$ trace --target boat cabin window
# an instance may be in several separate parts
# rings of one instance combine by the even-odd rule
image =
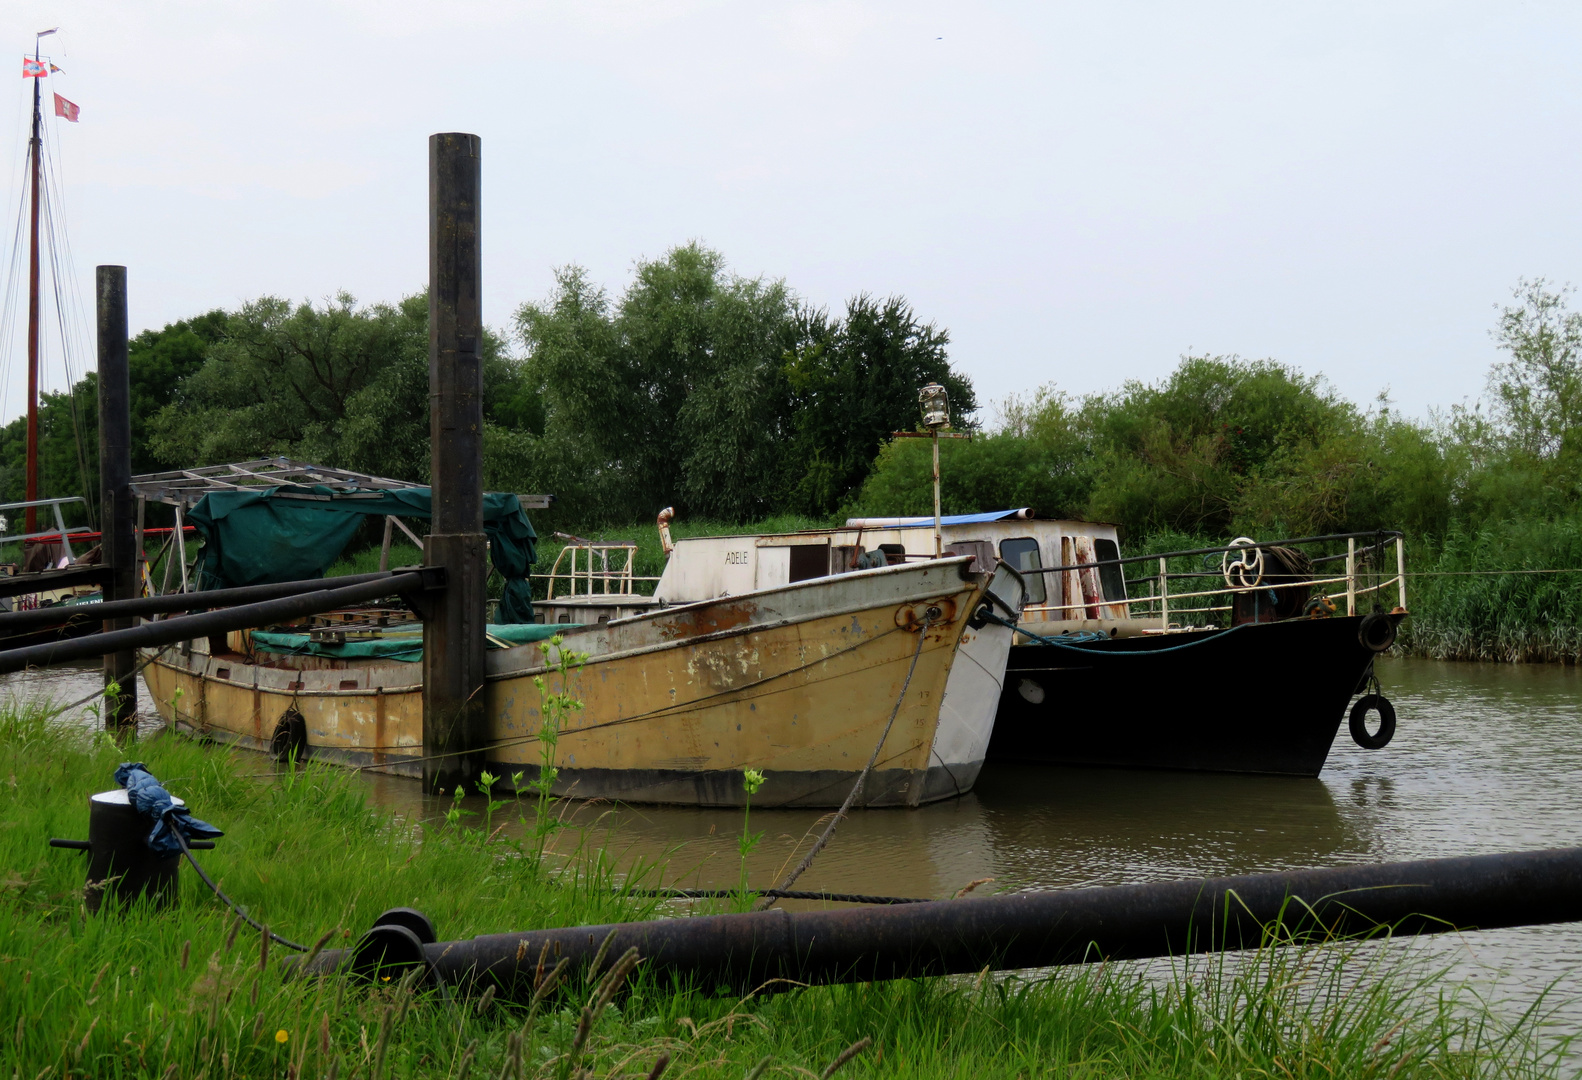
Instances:
[[[1116,541],[1098,537],[1094,542],[1096,560],[1102,564],[1097,570],[1105,600],[1111,602],[1121,602],[1127,599],[1124,573],[1122,567],[1118,561],[1120,557]]]
[[[789,547],[789,582],[796,582],[827,576],[830,572],[830,544],[816,544],[794,545]]]
[[[1000,545],[1000,556],[1005,562],[1018,571],[1038,570],[1042,568],[1037,540],[1030,537],[1003,540]],[[1025,601],[1029,604],[1043,604],[1046,600],[1045,580],[1043,574],[1028,574],[1025,579],[1026,592]]]

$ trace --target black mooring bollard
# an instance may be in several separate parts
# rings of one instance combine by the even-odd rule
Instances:
[[[176,903],[180,855],[164,855],[149,849],[146,840],[155,823],[132,807],[127,790],[117,788],[90,796],[89,839],[84,841],[51,838],[51,847],[87,851],[89,858],[84,900],[88,912],[97,913],[107,892],[121,907],[147,896],[156,908],[164,909]],[[213,841],[190,840],[187,845],[193,849],[212,849]]]

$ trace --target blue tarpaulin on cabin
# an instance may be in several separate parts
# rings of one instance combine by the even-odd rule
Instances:
[[[199,588],[212,589],[320,578],[341,554],[365,516],[432,517],[432,489],[424,487],[358,492],[336,491],[324,486],[259,488],[255,490],[210,492],[186,516],[204,538],[204,552],[199,564]],[[489,541],[491,561],[505,580],[498,613],[502,623],[531,623],[533,618],[528,571],[536,560],[536,534],[514,493],[484,493],[484,531]]]
[[[962,525],[997,521],[1026,515],[1026,508],[961,515],[941,516],[940,525]],[[933,527],[934,517],[926,517],[902,519],[895,523],[884,527],[897,528]],[[854,523],[847,521],[848,527]]]

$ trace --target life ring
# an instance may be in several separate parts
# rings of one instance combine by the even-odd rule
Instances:
[[[1367,614],[1361,621],[1358,632],[1358,641],[1364,647],[1375,653],[1381,653],[1387,650],[1394,644],[1397,634],[1396,620],[1390,616],[1379,612]]]
[[[1350,733],[1355,743],[1363,749],[1372,750],[1381,749],[1391,743],[1396,727],[1396,713],[1390,701],[1381,694],[1373,693],[1361,697],[1352,707],[1349,718]],[[1376,734],[1369,734],[1366,721],[1368,711],[1378,711],[1380,724]]]
[[[282,715],[278,721],[271,738],[270,751],[273,758],[278,761],[294,760],[300,762],[306,758],[308,749],[307,734],[305,719],[295,706],[291,706]]]

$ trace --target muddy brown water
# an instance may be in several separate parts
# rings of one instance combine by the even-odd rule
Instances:
[[[1558,666],[1470,664],[1394,659],[1379,665],[1380,682],[1400,713],[1396,738],[1384,751],[1361,751],[1342,730],[1322,776],[1314,780],[1238,776],[998,766],[984,770],[975,791],[961,799],[912,810],[869,811],[851,817],[797,888],[920,897],[949,896],[974,880],[992,878],[980,891],[1063,888],[1564,846],[1582,845],[1582,671]],[[1557,1030],[1582,1033],[1582,924],[1450,935],[1416,945],[1509,1010],[1519,1009],[1546,990]],[[577,806],[578,817],[610,828],[610,847],[625,860],[665,860],[664,885],[731,888],[739,877],[740,812],[667,807]],[[754,811],[751,828],[765,833],[747,868],[752,884],[767,885],[794,856],[819,817],[814,811]],[[98,672],[85,667],[9,676],[0,682],[13,695],[71,701],[93,691]],[[448,803],[423,797],[415,781],[364,774],[372,800],[408,816],[437,816]],[[1106,722],[1124,738],[1124,712]],[[143,720],[157,725],[140,686]],[[94,717],[80,708],[73,715],[90,724]]]

